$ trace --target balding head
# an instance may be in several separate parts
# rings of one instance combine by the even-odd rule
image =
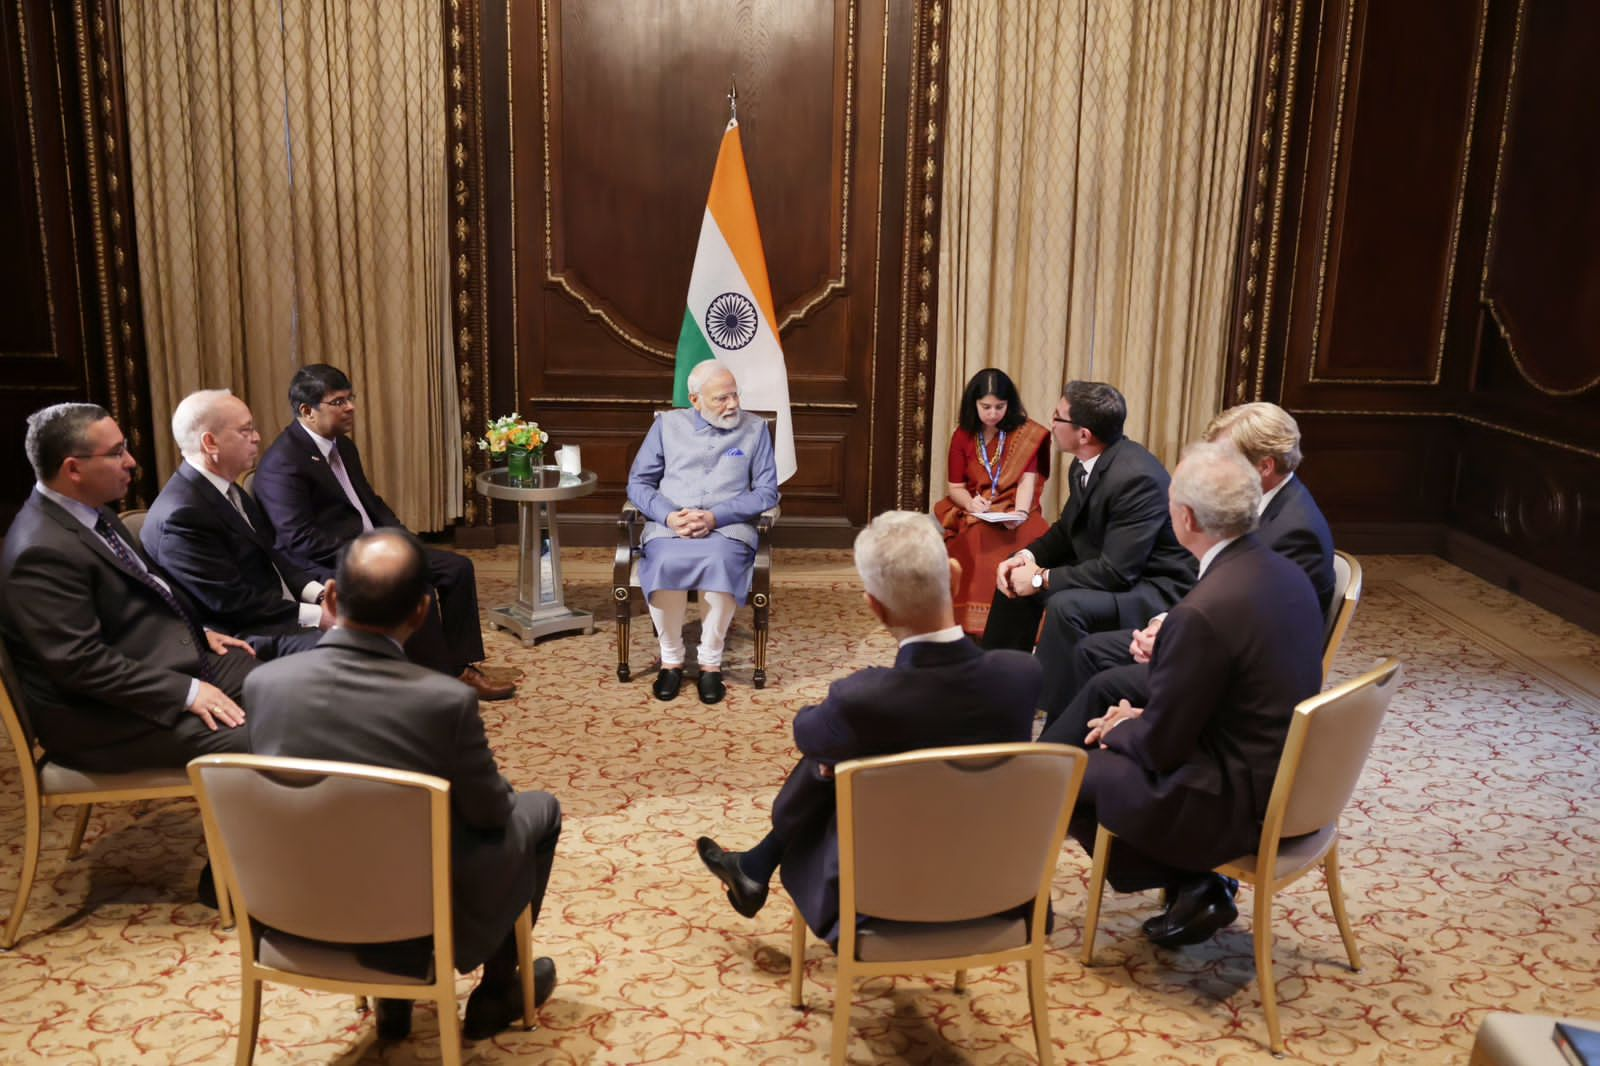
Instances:
[[[334,587],[336,609],[340,624],[354,628],[385,633],[403,641],[418,624],[429,605],[430,590],[426,556],[418,540],[406,530],[386,528],[363,533],[347,545],[340,557]]]

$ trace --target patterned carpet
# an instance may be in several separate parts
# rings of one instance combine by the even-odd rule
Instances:
[[[1355,802],[1346,814],[1346,889],[1366,968],[1351,974],[1316,874],[1284,893],[1276,917],[1276,978],[1289,1057],[1315,1063],[1464,1062],[1477,1022],[1488,1010],[1600,1015],[1600,640],[1435,559],[1367,558],[1367,595],[1335,671],[1344,678],[1393,653],[1408,669]],[[755,922],[736,917],[694,857],[693,837],[708,831],[735,848],[763,834],[771,798],[792,758],[790,715],[848,669],[891,660],[893,643],[870,622],[844,552],[783,551],[778,557],[769,688],[751,690],[749,612],[740,613],[728,650],[730,693],[725,705],[704,709],[689,690],[670,706],[651,701],[649,625],[635,626],[632,684],[616,683],[606,553],[574,550],[566,568],[570,601],[602,617],[597,633],[552,639],[527,650],[502,633],[489,634],[491,662],[523,671],[518,699],[484,708],[492,741],[513,784],[553,790],[566,810],[565,832],[536,942],[559,963],[561,982],[537,1029],[469,1046],[467,1062],[781,1064],[823,1061],[829,1037],[834,966],[825,945],[808,949],[805,1014],[787,1007],[788,904],[779,891]],[[191,899],[202,856],[200,819],[190,803],[97,809],[81,857],[66,859],[70,814],[49,816],[39,877],[16,950],[0,957],[0,1060],[68,1063],[228,1062],[236,1049],[237,957],[233,937]],[[1094,969],[1077,963],[1087,859],[1070,843],[1059,864],[1049,998],[1057,1062],[1242,1063],[1268,1059],[1247,918],[1201,948],[1164,953],[1137,935],[1154,897],[1107,897]],[[947,980],[878,979],[859,986],[852,1015],[852,1062],[1032,1063],[1023,972],[1015,967],[973,974],[967,995],[954,994]],[[382,1046],[348,998],[268,988],[257,1062],[404,1063],[438,1061],[436,1018],[420,1006],[412,1039]],[[6,842],[0,913],[9,912],[21,833],[16,767],[0,755],[0,839]],[[485,606],[509,598],[514,560],[507,548],[476,554]]]

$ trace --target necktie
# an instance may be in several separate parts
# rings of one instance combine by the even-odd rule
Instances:
[[[230,484],[226,493],[226,497],[253,532],[256,528],[243,504],[242,492],[236,484]],[[274,566],[274,574],[279,577],[282,598],[291,602],[297,602],[282,575]]]
[[[337,443],[328,454],[329,466],[343,490],[348,500],[361,517],[364,530],[369,531],[373,529],[374,525],[355,490],[345,467]]]
[[[187,626],[195,643],[196,655],[200,665],[200,680],[211,681],[204,653],[209,649],[204,634],[181,604],[164,583],[156,579],[122,540],[105,516],[98,515],[94,529],[123,564],[139,581],[160,597],[163,601]]]
[[[1074,477],[1075,481],[1074,492],[1080,494],[1085,492],[1088,475],[1088,471],[1080,464],[1074,468]]]

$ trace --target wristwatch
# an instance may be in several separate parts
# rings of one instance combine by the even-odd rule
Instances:
[[[1032,589],[1040,590],[1045,588],[1045,571],[1041,569],[1034,574],[1031,580]]]

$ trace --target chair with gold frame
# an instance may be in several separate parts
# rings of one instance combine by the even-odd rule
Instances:
[[[438,1006],[442,1061],[448,1066],[461,1064],[461,1044],[455,994],[448,781],[431,775],[342,762],[249,755],[207,755],[189,763],[219,884],[226,882],[237,912],[242,979],[237,1064],[249,1066],[257,1043],[262,982],[271,981],[316,990],[388,998],[433,1000]],[[407,976],[376,968],[359,957],[360,945],[432,936],[432,956],[427,977]],[[531,909],[525,908],[515,923],[525,1024],[535,1018],[531,947]]]
[[[966,969],[1015,961],[1025,962],[1034,1034],[1040,1063],[1051,1062],[1045,958],[1047,917],[1057,860],[1087,761],[1085,751],[1059,744],[1011,743],[929,749],[844,762],[835,767],[840,866],[840,923],[831,1062],[845,1062],[853,986],[858,977],[954,970],[956,991],[964,991]],[[790,985],[792,1006],[801,1008],[807,925],[797,906],[793,918]],[[917,825],[938,825],[934,835],[909,831]],[[1026,905],[1027,918],[1005,915]]]
[[[24,702],[21,685],[7,651],[0,645],[0,720],[19,761],[24,821],[22,865],[13,909],[0,936],[0,948],[10,949],[15,943],[37,870],[42,834],[43,811],[66,806],[79,806],[68,848],[68,858],[78,857],[89,818],[95,803],[127,802],[169,798],[193,798],[194,790],[182,768],[114,773],[73,769],[56,764],[38,750]],[[218,900],[223,927],[233,925],[229,901],[219,885]]]
[[[1322,673],[1325,680],[1347,632],[1360,601],[1363,589],[1363,571],[1359,560],[1345,551],[1334,551],[1335,585],[1333,599],[1325,626],[1325,640],[1322,661]]]
[[[149,513],[149,508],[137,508],[122,512],[118,516],[129,533],[136,541],[140,539],[143,525]]]
[[[1217,867],[1218,872],[1255,887],[1252,925],[1257,973],[1273,1054],[1283,1051],[1272,966],[1272,905],[1275,894],[1315,868],[1323,868],[1330,902],[1353,971],[1361,967],[1358,947],[1348,919],[1339,874],[1339,818],[1355,789],[1401,674],[1401,662],[1391,659],[1363,675],[1301,702],[1295,709],[1274,782],[1256,852]],[[1083,964],[1091,966],[1107,865],[1114,835],[1103,826],[1098,829],[1089,882],[1082,952]]]

